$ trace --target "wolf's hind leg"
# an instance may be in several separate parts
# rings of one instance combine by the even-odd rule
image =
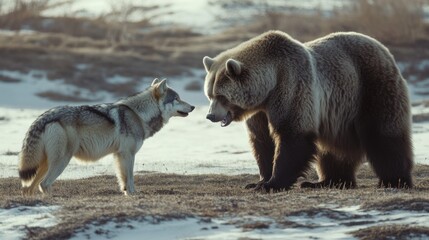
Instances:
[[[47,159],[43,159],[40,164],[36,173],[36,174],[31,183],[30,186],[24,186],[22,187],[22,191],[23,195],[33,195],[40,183],[45,176],[48,170],[48,164]]]
[[[47,159],[48,170],[46,175],[39,185],[40,192],[46,193],[48,192],[52,184],[56,179],[64,170],[73,155],[73,149],[74,147],[72,143],[68,141],[68,137],[66,132],[62,126],[57,123],[49,126],[45,132],[45,135],[49,137],[45,144],[45,148]]]
[[[129,195],[134,193],[135,191],[134,186],[134,182],[133,169],[134,165],[135,155],[131,153],[125,153],[121,152],[116,154],[115,155],[117,167],[117,176],[120,189],[125,195]]]
[[[51,163],[49,158],[48,161],[48,168],[46,176],[40,184],[39,187],[40,191],[44,193],[48,193],[52,184],[64,170],[65,168],[68,164],[69,163],[72,156],[70,153],[59,158],[54,159]]]

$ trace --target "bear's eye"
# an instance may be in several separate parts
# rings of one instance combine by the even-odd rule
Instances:
[[[228,102],[227,98],[225,96],[221,95],[217,95],[216,98],[219,102],[224,103]]]

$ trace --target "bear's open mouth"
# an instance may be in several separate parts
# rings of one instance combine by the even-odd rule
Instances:
[[[225,117],[221,122],[221,126],[224,127],[228,126],[232,121],[232,116],[230,111],[228,111],[227,115]]]
[[[177,111],[177,114],[178,112],[181,116],[185,117],[189,115],[190,114],[182,111]]]

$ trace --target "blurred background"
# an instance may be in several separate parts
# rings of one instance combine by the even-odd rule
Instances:
[[[300,41],[308,41],[335,31],[357,31],[374,37],[387,46],[394,55],[403,74],[409,83],[412,102],[429,107],[429,0],[291,0],[137,0],[133,1],[125,0],[0,0],[0,107],[27,108],[44,108],[65,104],[109,102],[143,89],[156,77],[169,79],[169,83],[182,94],[184,99],[197,105],[207,105],[203,92],[204,73],[201,59],[206,55],[213,56],[226,49],[268,30],[275,29],[284,31]]]

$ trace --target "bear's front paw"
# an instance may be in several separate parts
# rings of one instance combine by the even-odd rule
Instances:
[[[258,181],[260,182],[255,183],[251,183],[246,185],[245,188],[246,189],[257,189],[261,187],[261,185],[265,183],[267,181],[263,180]]]
[[[278,192],[285,191],[289,190],[291,186],[290,184],[285,184],[269,181],[268,182],[261,184],[259,188],[255,188],[255,190],[257,190],[261,192],[270,193],[270,192],[274,193]]]
[[[247,184],[245,187],[245,189],[254,189],[257,185],[259,183],[249,183],[251,184]]]

